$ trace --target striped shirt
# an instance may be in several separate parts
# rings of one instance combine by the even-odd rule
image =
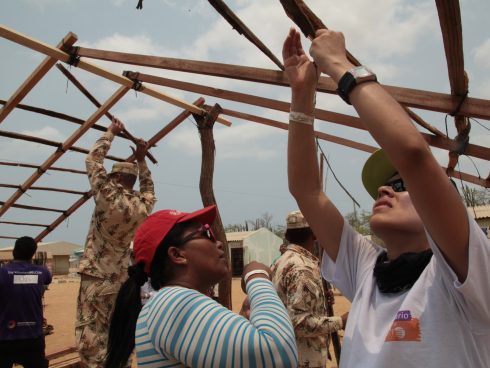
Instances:
[[[297,367],[297,352],[294,331],[285,307],[277,295],[270,281],[262,278],[256,278],[247,283],[247,293],[250,299],[251,307],[250,321],[239,315],[225,308],[218,303],[195,290],[181,287],[165,287],[158,291],[142,309],[137,322],[135,343],[138,366],[147,368],[160,367]]]

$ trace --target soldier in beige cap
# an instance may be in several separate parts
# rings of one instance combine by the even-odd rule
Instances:
[[[287,249],[271,267],[273,283],[290,316],[295,332],[298,354],[298,368],[304,368],[325,367],[328,353],[328,338],[329,334],[343,328],[345,317],[328,317],[326,299],[321,278],[319,260],[313,253],[316,238],[304,217],[300,211],[292,211],[286,218],[286,230],[285,237],[289,244]]]
[[[102,137],[98,139],[86,158],[87,171],[95,202],[95,207],[92,217],[85,245],[85,251],[80,264],[81,283],[78,297],[76,331],[76,341],[83,367],[103,367],[105,358],[109,323],[114,303],[121,284],[127,279],[127,268],[130,262],[130,244],[136,229],[152,211],[155,201],[154,187],[150,172],[145,161],[145,155],[149,145],[143,140],[138,140],[134,153],[137,163],[127,162],[114,163],[111,173],[106,172],[103,162],[115,136],[123,130],[124,126],[118,119],[113,119],[112,123]],[[139,174],[140,192],[132,190]]]

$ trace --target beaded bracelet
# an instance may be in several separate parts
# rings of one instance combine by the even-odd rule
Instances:
[[[301,112],[298,112],[290,111],[289,116],[289,120],[292,121],[309,125],[313,125],[314,121],[314,116],[308,115]]]

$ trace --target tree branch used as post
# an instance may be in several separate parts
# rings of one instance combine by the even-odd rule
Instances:
[[[202,154],[202,159],[200,181],[199,186],[203,204],[205,206],[216,204],[213,187],[213,182],[215,155],[215,146],[213,134],[213,127],[217,117],[222,110],[217,103],[213,108],[204,104],[204,109],[208,112],[203,115],[193,114],[197,124],[201,140]],[[212,228],[217,237],[223,244],[227,264],[230,271],[230,267],[229,251],[223,224],[218,210],[216,219],[213,224]],[[231,310],[231,272],[229,277],[219,283],[219,290],[218,301],[227,308]]]

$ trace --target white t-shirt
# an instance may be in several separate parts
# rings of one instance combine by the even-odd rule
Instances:
[[[352,303],[345,332],[340,364],[340,368],[433,367],[489,368],[490,361],[490,242],[473,219],[469,219],[470,232],[469,243],[469,269],[467,278],[463,284],[459,282],[456,275],[446,262],[434,242],[427,233],[434,256],[417,281],[410,290],[394,294],[384,294],[380,292],[373,277],[373,269],[377,257],[382,249],[356,232],[345,222],[336,264],[326,254],[323,258],[322,275],[334,284]]]

